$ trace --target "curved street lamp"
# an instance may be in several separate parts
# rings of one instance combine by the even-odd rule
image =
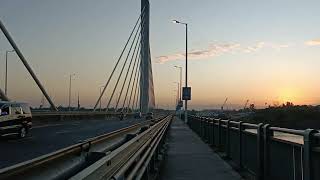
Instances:
[[[175,20],[171,21],[176,24],[180,24],[185,25],[186,38],[186,42],[185,44],[186,48],[185,57],[186,57],[185,62],[185,88],[189,87],[188,86],[187,82],[188,68],[188,24],[183,22],[181,22],[177,20]],[[189,122],[188,121],[187,116],[187,101],[185,98],[185,114],[184,112],[185,123]]]

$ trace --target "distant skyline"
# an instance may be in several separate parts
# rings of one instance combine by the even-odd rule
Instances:
[[[281,103],[288,101],[298,104],[320,104],[320,81],[319,77],[320,57],[320,15],[320,1],[280,0],[259,1],[253,0],[236,1],[232,0],[203,0],[199,3],[192,0],[166,0],[160,1],[150,0],[151,10],[150,23],[150,44],[152,58],[156,101],[157,106],[163,108],[174,107],[174,81],[178,81],[179,75],[175,65],[184,67],[184,28],[171,23],[172,18],[189,23],[189,83],[192,88],[192,99],[189,103],[191,109],[208,109],[219,108],[227,96],[230,109],[242,107],[247,99],[259,107],[263,107],[267,104]],[[140,0],[125,1],[121,0],[99,1],[73,0],[66,1],[34,0],[23,1],[15,0],[1,0],[0,5],[0,18],[5,24],[36,73],[57,105],[68,105],[68,75],[75,73],[72,96],[73,106],[77,106],[77,94],[80,93],[81,106],[92,107],[98,98],[100,86],[105,83],[140,12]],[[40,106],[42,95],[16,55],[12,52],[9,56],[9,95],[13,100],[30,102],[34,106]],[[12,49],[2,33],[0,33],[0,87],[4,90],[4,73],[5,51]],[[106,106],[107,97],[104,97],[103,106]]]

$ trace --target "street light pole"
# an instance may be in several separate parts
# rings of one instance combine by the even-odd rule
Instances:
[[[180,100],[180,92],[179,87],[180,89],[180,83],[179,82],[175,82],[173,83],[177,84],[177,102],[181,101]]]
[[[72,80],[72,76],[75,76],[75,74],[70,74],[70,75],[69,79],[70,77],[69,82],[69,103],[68,108],[70,112],[71,109],[71,92]]]
[[[186,69],[185,70],[185,88],[189,87],[188,86],[188,82],[187,84],[188,76],[187,78],[188,74],[188,25],[189,24],[185,23],[175,20],[173,20],[173,23],[185,25],[186,38],[186,42],[185,57],[186,57],[185,62]],[[187,114],[187,100],[185,100],[185,114],[184,112],[185,119],[185,123],[189,122],[188,121]]]
[[[174,66],[175,68],[179,68],[180,72],[180,85],[179,89],[180,97],[179,96],[181,102],[182,100],[182,67],[178,66]]]
[[[185,86],[187,89],[188,85],[187,83],[188,77],[187,79],[188,71],[188,25],[189,24],[185,23],[186,31],[186,56],[185,54],[186,58],[186,63],[185,78],[186,78],[185,82]],[[188,123],[187,112],[187,100],[185,100],[185,123]]]
[[[5,64],[5,94],[7,97],[7,91],[8,77],[8,53],[13,52],[15,51],[13,50],[9,51],[6,51],[6,57],[5,61],[6,59]]]

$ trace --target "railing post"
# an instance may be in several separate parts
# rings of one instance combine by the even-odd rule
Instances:
[[[259,180],[263,180],[263,153],[264,155],[263,148],[263,125],[264,124],[260,123],[257,128],[257,170],[256,179]]]
[[[204,130],[203,139],[205,143],[207,140],[207,118],[204,118],[204,128],[203,126]]]
[[[200,123],[199,119],[201,118],[197,117],[195,118],[196,128],[196,133],[199,134],[200,124]]]
[[[212,122],[212,145],[215,146],[215,120],[213,117]]]
[[[194,128],[194,131],[197,132],[197,124],[198,126],[197,121],[197,117],[193,117],[192,119]]]
[[[190,118],[192,119],[192,124],[191,124],[194,131],[196,131],[196,124],[195,117]]]
[[[210,134],[209,136],[210,132],[209,134],[210,128],[210,123],[209,118],[206,118],[206,142],[209,143],[210,139]]]
[[[212,147],[213,141],[213,121],[210,117],[209,122],[209,140],[210,138],[209,143]]]
[[[221,119],[218,119],[218,149],[221,150]]]
[[[239,166],[241,170],[243,168],[242,157],[242,137],[243,131],[242,133],[243,127],[243,123],[241,120],[239,123],[239,128],[238,126],[239,130]]]
[[[226,135],[226,157],[228,158],[232,157],[230,155],[230,120],[228,120],[226,126],[227,124],[227,127],[226,132],[227,130]]]
[[[203,118],[202,123],[202,139],[205,141],[206,125],[206,120],[207,119]]]
[[[199,135],[202,139],[203,135],[203,117],[202,117],[198,120],[200,120],[200,130]]]
[[[271,131],[270,130],[270,126],[269,124],[265,124],[263,127],[263,131],[264,145],[263,143],[264,151],[263,155],[264,153],[263,165],[264,169],[263,174],[263,179],[268,179],[269,173],[269,164],[270,158],[269,147],[270,149],[269,143],[270,137],[273,136],[273,132]]]
[[[303,176],[304,180],[314,180],[313,175],[312,158],[312,151],[314,143],[314,139],[313,135],[318,132],[319,131],[317,131],[313,129],[306,129],[304,133],[304,139],[303,152],[304,150],[303,157],[303,162],[304,160],[303,167]]]
[[[204,142],[207,142],[207,118],[204,118],[204,134],[203,138]]]

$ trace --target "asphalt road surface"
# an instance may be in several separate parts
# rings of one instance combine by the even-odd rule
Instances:
[[[135,119],[133,118],[121,121],[120,122],[116,117],[111,120],[79,120],[67,121],[63,123],[61,122],[39,125],[35,126],[31,131],[26,138],[22,139],[12,138],[0,138],[0,169],[6,167],[50,153],[77,143],[83,140],[114,131],[118,129],[126,127],[142,121],[141,119]]]

